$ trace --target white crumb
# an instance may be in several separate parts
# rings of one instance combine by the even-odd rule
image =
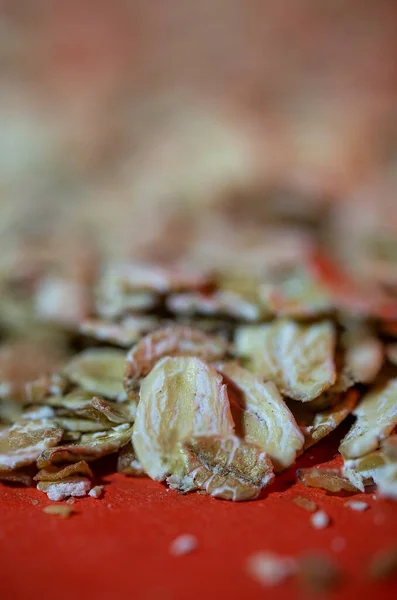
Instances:
[[[336,537],[332,539],[331,543],[331,547],[334,552],[342,552],[346,546],[346,541],[344,538],[340,537]]]
[[[105,486],[99,485],[94,487],[89,491],[88,495],[92,497],[97,499],[101,497],[103,493],[103,487]]]
[[[368,510],[369,506],[366,502],[355,500],[350,500],[345,503],[345,507],[346,506],[355,511],[363,511]]]
[[[184,534],[179,536],[171,543],[170,548],[170,553],[174,556],[180,556],[188,554],[195,550],[198,546],[198,542],[196,537],[191,534]]]
[[[310,517],[310,521],[313,527],[317,529],[323,529],[327,527],[330,523],[330,518],[325,511],[321,510],[319,510]]]
[[[40,491],[45,491],[49,499],[53,501],[60,501],[72,496],[77,497],[85,496],[88,492],[91,484],[90,479],[82,478],[75,482],[55,482],[51,484],[45,489]],[[36,489],[41,489],[40,481]]]
[[[284,581],[297,571],[297,563],[295,559],[291,557],[282,557],[272,553],[264,552],[259,552],[252,555],[247,559],[246,568],[249,575],[263,586],[274,586]]]

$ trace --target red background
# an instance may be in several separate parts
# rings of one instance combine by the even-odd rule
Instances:
[[[340,589],[326,596],[331,599],[347,600],[379,597],[386,600],[396,597],[397,579],[375,584],[368,579],[368,567],[373,553],[397,543],[397,512],[395,502],[373,498],[373,493],[360,494],[354,499],[363,499],[371,506],[366,512],[356,512],[344,506],[348,495],[330,495],[320,490],[310,490],[295,480],[295,466],[277,478],[275,485],[257,501],[235,504],[196,494],[181,496],[148,479],[130,478],[110,472],[114,468],[113,459],[107,459],[102,466],[102,481],[106,484],[103,499],[78,498],[73,506],[76,513],[66,520],[42,512],[42,508],[50,503],[44,494],[34,489],[0,486],[1,596],[3,600],[34,598],[101,600],[132,598],[136,600],[161,600],[259,598],[300,599],[312,596],[295,581],[288,581],[275,588],[264,588],[246,573],[245,562],[249,555],[260,550],[296,556],[306,552],[319,552],[330,555],[343,570],[344,579]],[[297,494],[313,499],[332,519],[331,526],[317,531],[309,524],[310,514],[291,501]],[[334,461],[337,438],[333,436],[299,459],[297,466]],[[198,548],[191,554],[179,557],[170,556],[169,545],[179,534],[191,533],[198,537]],[[342,536],[346,542],[344,550],[338,553],[332,550],[332,539]]]

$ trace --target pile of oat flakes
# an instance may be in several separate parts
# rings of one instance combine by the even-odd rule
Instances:
[[[148,476],[182,493],[201,490],[217,498],[237,501],[254,499],[302,454],[352,416],[350,429],[338,446],[344,463],[341,469],[301,468],[296,475],[306,485],[333,491],[358,492],[375,483],[380,496],[397,499],[397,299],[395,271],[390,269],[390,257],[383,251],[377,254],[376,272],[382,275],[381,281],[355,277],[333,258],[319,251],[314,244],[302,254],[284,253],[282,234],[279,243],[281,260],[272,260],[264,271],[250,272],[231,258],[230,268],[204,268],[185,263],[167,267],[135,261],[97,264],[87,249],[61,251],[68,259],[55,271],[48,268],[48,251],[25,252],[17,267],[1,273],[0,323],[3,336],[0,353],[0,480],[36,486],[55,502],[72,496],[99,495],[95,482],[96,461],[108,454],[117,454],[117,471],[129,476]],[[261,261],[260,246],[255,253],[256,264]]]

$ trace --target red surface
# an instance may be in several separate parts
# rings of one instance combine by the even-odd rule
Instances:
[[[300,484],[294,483],[295,467],[277,478],[275,485],[257,501],[235,504],[196,494],[181,496],[148,479],[130,478],[119,475],[104,475],[103,479],[108,482],[103,499],[82,498],[75,503],[76,514],[67,520],[43,513],[42,508],[50,503],[45,495],[34,489],[14,488],[0,485],[1,599],[8,600],[40,597],[61,600],[111,600],[116,599],[153,600],[220,599],[305,598],[311,596],[291,581],[274,588],[263,588],[245,572],[245,561],[251,553],[262,550],[295,556],[307,551],[329,553],[343,569],[344,581],[339,591],[326,596],[342,600],[381,598],[385,600],[397,597],[397,579],[377,585],[370,582],[366,573],[369,561],[375,551],[397,543],[397,503],[373,499],[372,494],[360,494],[354,499],[364,499],[371,506],[366,512],[355,512],[344,506],[347,496],[329,495],[320,490],[309,490]],[[332,517],[332,524],[324,530],[314,530],[309,522],[310,514],[291,501],[297,494],[312,498]],[[173,558],[169,552],[170,542],[183,532],[197,535],[199,547],[193,554]],[[298,466],[324,462],[333,456],[334,450],[325,441],[299,460]],[[338,553],[332,550],[332,539],[342,536],[346,541],[346,548]]]

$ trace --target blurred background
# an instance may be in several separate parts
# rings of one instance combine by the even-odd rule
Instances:
[[[44,245],[52,256],[58,253],[75,263],[92,252],[107,257],[139,257],[171,262],[183,256],[197,262],[230,261],[230,251],[245,251],[259,240],[271,248],[276,238],[288,254],[307,248],[307,231],[318,232],[325,217],[329,238],[343,239],[351,256],[351,245],[370,228],[382,228],[396,235],[397,85],[397,7],[394,0],[282,0],[166,0],[160,1],[106,0],[0,0],[0,22],[0,241],[2,269],[18,264]]]

